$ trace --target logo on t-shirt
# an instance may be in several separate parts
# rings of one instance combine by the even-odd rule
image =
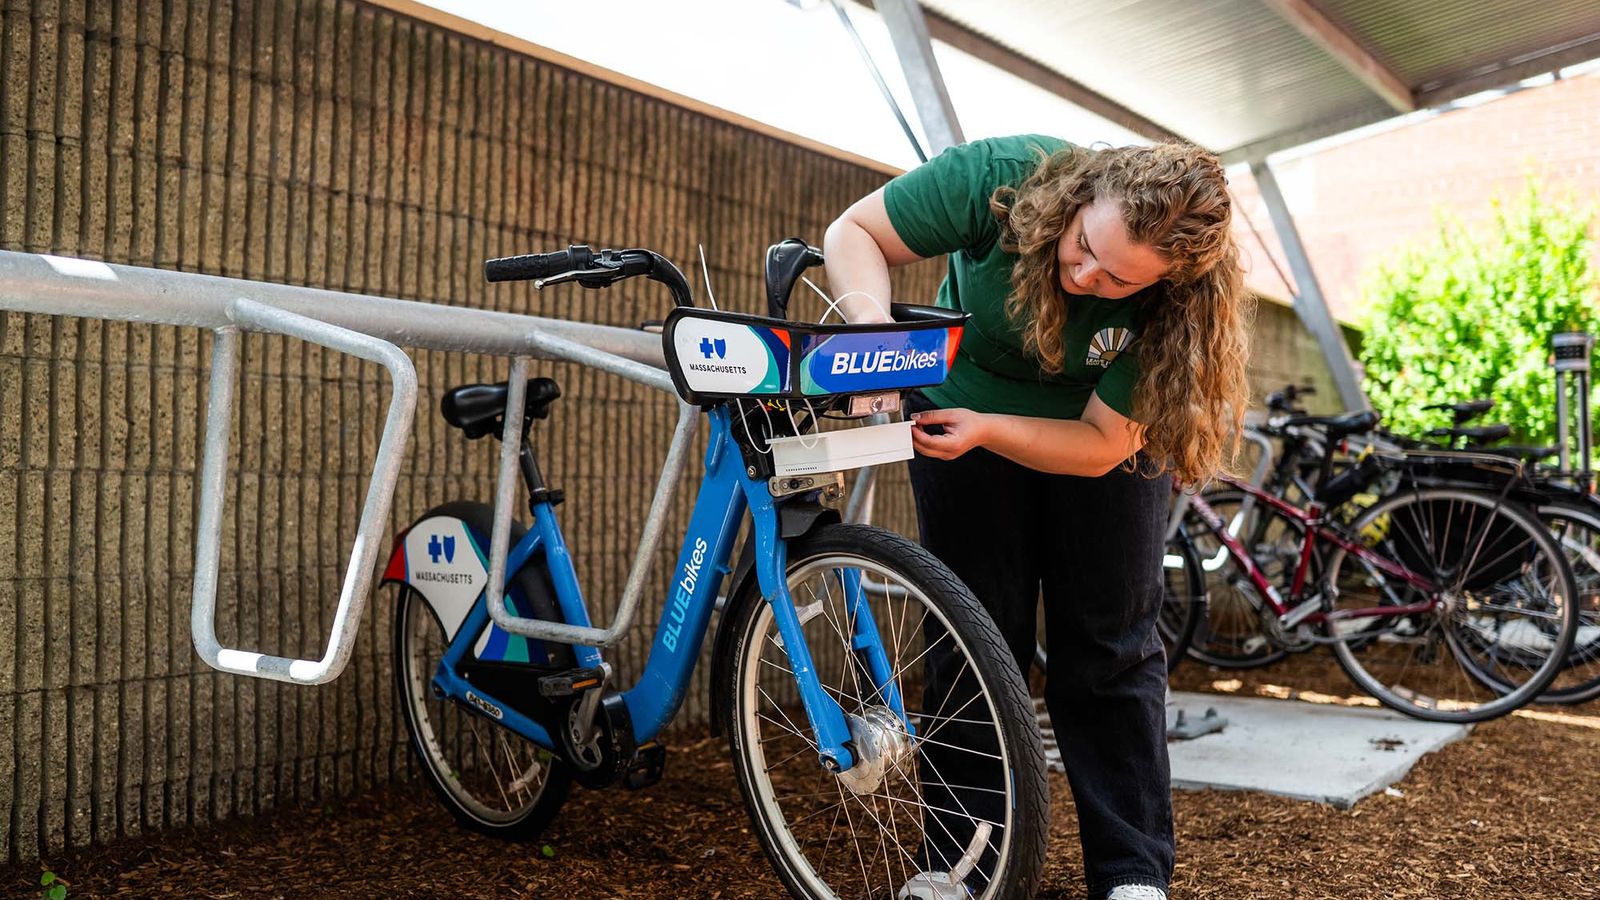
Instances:
[[[1107,368],[1116,357],[1132,342],[1134,335],[1130,329],[1117,327],[1101,329],[1090,341],[1085,366]]]

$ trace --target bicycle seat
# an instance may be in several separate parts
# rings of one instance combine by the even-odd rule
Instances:
[[[1466,421],[1493,408],[1494,401],[1487,399],[1477,399],[1463,402],[1434,404],[1422,408],[1428,411],[1451,411],[1456,425],[1461,425]]]
[[[1431,437],[1440,437],[1463,438],[1469,441],[1480,443],[1498,441],[1510,435],[1510,427],[1504,423],[1478,427],[1435,428],[1426,433]]]
[[[1559,449],[1555,447],[1537,447],[1525,445],[1506,445],[1488,448],[1484,448],[1484,452],[1515,458],[1519,458],[1531,463],[1538,462],[1558,455]]]
[[[462,429],[469,439],[500,433],[508,394],[508,381],[495,384],[476,384],[457,387],[447,392],[441,402],[441,414],[450,425]],[[559,385],[551,378],[535,377],[528,380],[525,403],[525,418],[530,419],[543,419],[549,415],[549,405],[561,395]]]
[[[1314,426],[1324,429],[1329,440],[1349,435],[1365,433],[1376,427],[1381,418],[1377,412],[1369,409],[1335,416],[1295,416],[1284,421],[1283,426]]]

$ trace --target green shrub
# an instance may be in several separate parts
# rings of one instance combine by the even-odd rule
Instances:
[[[1449,413],[1422,411],[1426,405],[1486,397],[1495,400],[1495,409],[1481,420],[1511,425],[1513,442],[1553,444],[1556,433],[1554,378],[1550,362],[1550,338],[1559,331],[1600,331],[1590,212],[1565,199],[1552,202],[1532,179],[1513,204],[1495,200],[1488,228],[1471,229],[1457,218],[1440,215],[1436,237],[1406,248],[1371,271],[1361,286],[1365,317],[1360,355],[1368,396],[1391,430],[1418,436],[1428,428],[1449,424]]]

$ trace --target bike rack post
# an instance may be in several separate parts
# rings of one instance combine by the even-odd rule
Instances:
[[[1585,488],[1591,483],[1592,469],[1591,451],[1592,427],[1589,398],[1591,366],[1590,360],[1595,342],[1595,336],[1579,332],[1556,333],[1551,339],[1554,360],[1558,434],[1559,462],[1562,472],[1574,472],[1571,457],[1571,428],[1567,378],[1570,374],[1578,396],[1578,421],[1577,425],[1579,456],[1577,471]]]
[[[396,482],[408,443],[416,407],[417,379],[412,361],[394,343],[246,299],[236,299],[227,312],[236,325],[217,328],[213,355],[202,468],[191,623],[194,647],[205,662],[217,670],[308,685],[324,683],[338,676],[350,659],[367,599]],[[241,327],[289,336],[378,363],[389,372],[393,388],[377,456],[325,652],[319,660],[294,659],[221,646],[215,634],[215,611],[223,500]]]
[[[0,311],[202,328],[216,333],[201,473],[191,625],[195,647],[207,664],[225,672],[301,684],[322,684],[338,676],[348,662],[364,610],[415,411],[418,390],[415,369],[401,347],[490,354],[520,360],[524,376],[528,357],[568,359],[675,393],[669,375],[659,367],[662,358],[660,338],[631,329],[507,313],[47,255],[0,251]],[[221,646],[214,629],[222,510],[240,333],[250,331],[284,334],[379,363],[388,371],[395,386],[325,655],[319,660],[296,660]],[[684,466],[697,417],[695,408],[680,403],[678,425],[616,625],[605,631],[538,622],[532,631],[508,628],[516,633],[579,641],[602,636],[606,645],[626,630],[639,603],[652,554],[661,537],[671,495]],[[511,501],[496,504],[497,527],[508,531]],[[503,548],[494,589],[497,599],[504,569]],[[520,446],[520,429],[511,435],[512,460]],[[525,376],[512,389],[525,392]]]
[[[507,609],[504,600],[505,567],[508,553],[511,511],[514,503],[527,368],[525,356],[513,358],[495,499],[490,559],[490,574],[485,599],[492,621],[510,633],[568,644],[607,647],[618,643],[631,625],[642,598],[653,555],[660,544],[668,511],[680,477],[687,463],[689,447],[697,428],[698,408],[678,400],[679,417],[616,616],[608,628],[575,625],[519,616]],[[547,333],[531,332],[525,337],[529,345],[549,356],[570,360],[677,395],[669,374],[663,371]]]

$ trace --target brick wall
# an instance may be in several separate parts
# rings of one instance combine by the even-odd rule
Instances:
[[[722,306],[756,310],[764,246],[791,233],[817,241],[828,221],[885,174],[504,49],[351,0],[0,1],[0,247],[628,326],[664,314],[665,294],[651,284],[598,292],[484,285],[477,268],[484,257],[576,244],[652,247],[685,264],[703,242]],[[0,851],[13,860],[126,835],[348,794],[408,773],[389,686],[387,597],[373,602],[350,668],[334,683],[310,689],[217,674],[192,653],[187,620],[208,337],[194,330],[0,313],[0,634]],[[219,588],[219,637],[226,643],[294,656],[319,656],[382,423],[384,377],[372,366],[279,337],[244,340]],[[550,482],[569,491],[562,516],[597,621],[610,620],[675,414],[670,400],[639,386],[570,365],[541,365],[566,391],[535,435]],[[495,450],[444,428],[435,403],[449,385],[503,378],[504,362],[469,355],[415,352],[422,390],[412,451],[397,492],[392,524],[405,524],[438,502],[489,495]],[[1279,380],[1305,362],[1292,320],[1271,309],[1266,371]],[[878,518],[891,527],[912,528],[903,470],[889,471]],[[618,655],[625,683],[642,659],[660,606],[648,604]],[[931,295],[943,268],[935,261],[896,273],[899,296]],[[704,717],[704,677],[693,686],[683,720]],[[688,512],[686,490],[667,530],[681,534]]]
[[[754,311],[764,245],[791,232],[815,239],[837,211],[884,180],[875,172],[359,3],[285,0],[259,3],[6,3],[0,21],[0,247],[626,325],[665,313],[665,292],[644,284],[599,292],[485,286],[477,270],[484,257],[581,243],[651,247],[686,262],[703,241],[722,304]],[[388,604],[374,602],[351,668],[335,683],[310,689],[220,675],[203,666],[190,648],[187,615],[208,336],[185,329],[5,315],[0,328],[0,621],[16,643],[0,670],[0,840],[10,857],[359,790],[404,772],[387,668]],[[281,338],[246,338],[219,597],[222,640],[288,655],[319,656],[381,424],[383,376],[374,367]],[[669,398],[621,380],[568,366],[543,365],[567,391],[537,438],[552,480],[573,498],[561,511],[599,619],[615,606],[675,413]],[[494,449],[445,429],[435,408],[448,385],[504,377],[501,361],[423,351],[415,355],[423,388],[414,443],[391,520],[403,524],[442,500],[489,494]],[[643,656],[658,608],[647,608],[619,655],[626,675]],[[931,293],[940,269],[932,263],[901,273],[899,291]],[[891,473],[884,517],[905,528],[905,505]],[[704,716],[704,682],[692,691],[685,718]]]

